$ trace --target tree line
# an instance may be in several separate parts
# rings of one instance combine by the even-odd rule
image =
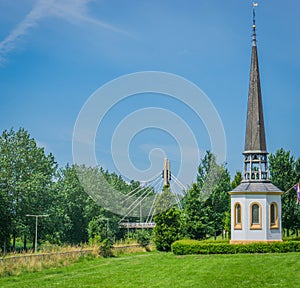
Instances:
[[[68,164],[64,167],[59,167],[52,153],[46,155],[44,148],[38,146],[36,142],[25,129],[21,128],[16,132],[12,129],[3,131],[0,137],[0,242],[1,250],[8,249],[15,250],[18,242],[22,241],[22,248],[26,250],[29,242],[34,244],[35,230],[35,219],[25,215],[50,215],[39,219],[38,239],[42,242],[46,241],[56,244],[79,244],[94,240],[100,241],[107,238],[121,239],[125,237],[126,231],[118,226],[121,216],[114,214],[95,203],[93,199],[85,192],[79,180],[76,166]],[[241,173],[237,172],[232,182],[226,165],[218,165],[213,154],[208,151],[199,164],[197,181],[188,188],[182,201],[182,210],[173,205],[175,201],[168,186],[164,188],[155,205],[156,215],[154,219],[157,225],[154,231],[154,238],[160,250],[168,250],[170,242],[183,237],[194,239],[203,239],[207,237],[220,235],[224,229],[230,231],[230,215],[229,196],[227,192],[239,184],[242,179]],[[290,187],[300,180],[300,158],[296,160],[288,151],[280,149],[274,154],[270,154],[269,158],[271,179],[274,184],[283,191],[287,191]],[[300,221],[300,211],[299,206],[295,204],[295,191],[291,191],[283,195],[283,211],[282,222],[287,234],[291,232],[298,233]],[[137,188],[140,183],[133,180],[129,183],[123,180],[121,176],[98,167],[93,170],[94,175],[102,175],[109,185],[125,195]],[[137,221],[132,218],[128,221]]]

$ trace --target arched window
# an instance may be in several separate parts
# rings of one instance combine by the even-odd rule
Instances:
[[[250,204],[250,229],[255,230],[261,230],[262,228],[262,216],[261,205],[257,202]]]
[[[278,206],[276,202],[272,202],[270,206],[270,228],[273,229],[278,229]]]
[[[252,207],[252,224],[259,224],[259,205],[257,204],[253,204]]]
[[[235,203],[234,208],[234,229],[237,230],[241,230],[242,228],[242,211],[241,204],[239,203]]]

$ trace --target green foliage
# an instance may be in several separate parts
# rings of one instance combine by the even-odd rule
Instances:
[[[98,248],[99,254],[101,256],[105,258],[114,256],[113,255],[113,250],[112,252],[113,244],[113,243],[111,239],[104,239],[100,244]]]
[[[213,191],[209,198],[205,202],[205,204],[209,218],[210,222],[211,222],[215,237],[221,234],[224,228],[224,223],[225,213],[229,211],[229,200],[230,198],[228,193],[231,189],[230,176],[228,170],[223,166],[219,166],[219,179],[217,183],[214,187]]]
[[[226,211],[224,214],[223,223],[224,230],[229,233],[229,237],[230,237],[231,229],[231,215],[230,211]]]
[[[286,191],[295,184],[296,178],[295,164],[295,160],[294,158],[290,153],[290,151],[286,151],[282,148],[278,149],[275,154],[270,153],[269,157],[270,175],[270,179],[275,186],[276,186],[283,191]]]
[[[101,226],[99,225],[99,221],[98,217],[94,217],[88,224],[88,231],[89,243],[92,244],[98,243],[101,242]]]
[[[55,187],[57,192],[55,198],[55,204],[53,207],[53,214],[56,215],[54,220],[55,226],[52,228],[57,232],[56,237],[63,243],[74,244],[88,241],[87,227],[89,220],[89,216],[86,212],[87,206],[94,205],[83,189],[77,176],[75,167],[67,165],[67,166],[59,171],[59,177]]]
[[[235,175],[234,179],[231,184],[231,188],[232,190],[237,187],[241,183],[243,179],[242,174],[240,171],[237,171]]]
[[[174,197],[171,192],[169,187],[165,186],[160,196],[159,196],[155,205],[155,210],[157,214],[154,217],[154,222],[157,224],[153,231],[154,235],[154,242],[158,251],[171,251],[171,244],[175,241],[181,238],[180,227],[180,218],[181,212],[178,208],[172,207],[174,199]]]
[[[194,183],[188,192],[185,198],[182,228],[185,237],[193,239],[204,239],[210,235],[214,235],[215,237],[221,233],[224,228],[224,224],[225,212],[229,212],[229,196],[227,192],[231,190],[229,171],[222,165],[217,165],[216,158],[211,152],[207,151],[199,166],[198,170],[197,183]]]
[[[77,166],[67,166],[59,170],[52,154],[46,155],[43,148],[38,147],[35,140],[22,127],[18,131],[10,130],[5,130],[0,137],[0,213],[1,217],[0,226],[0,247],[9,251],[10,244],[15,251],[17,239],[22,239],[24,248],[27,249],[27,242],[34,243],[35,229],[35,218],[26,216],[26,214],[49,214],[49,218],[39,218],[38,237],[39,242],[47,241],[57,244],[79,244],[83,242],[87,242],[89,238],[88,229],[89,224],[93,219],[108,218],[110,224],[109,230],[105,221],[98,221],[100,228],[99,234],[102,239],[109,237],[114,238],[120,238],[124,234],[118,227],[119,217],[106,211],[93,201],[83,188],[79,179]],[[125,195],[135,188],[140,183],[132,181],[129,185],[119,176],[99,168],[92,169],[82,168],[83,172],[89,171],[91,177],[105,179],[106,185],[120,190],[121,195]],[[111,200],[108,196],[105,201]]]
[[[185,207],[184,212],[182,216],[181,229],[184,234],[184,236],[193,239],[204,239],[213,232],[212,227],[212,223],[210,223],[206,208],[203,201],[200,200],[200,196],[201,192],[198,185],[194,183],[192,187],[187,194],[185,200]]]
[[[140,230],[139,232],[138,230],[137,237],[137,243],[140,245],[148,251],[149,250],[148,247],[150,243],[151,236],[149,232],[145,230]]]
[[[39,219],[38,239],[42,242],[46,241],[57,244],[65,243],[78,244],[89,241],[97,244],[103,239],[119,239],[124,236],[125,230],[119,229],[118,224],[120,217],[105,210],[93,201],[107,205],[115,205],[120,214],[124,214],[124,209],[112,191],[116,189],[120,192],[117,196],[125,199],[127,194],[139,186],[139,182],[133,181],[129,184],[124,181],[121,176],[98,167],[94,168],[71,166],[67,166],[59,170],[52,154],[46,155],[44,149],[37,146],[36,141],[21,127],[18,131],[10,130],[5,130],[0,137],[0,243],[1,247],[16,249],[18,240],[25,249],[28,242],[34,243],[35,221],[34,217],[26,217],[26,214],[49,214],[50,217]],[[183,237],[195,239],[203,239],[221,234],[223,229],[230,231],[230,220],[229,197],[227,192],[241,183],[242,174],[237,171],[232,184],[226,166],[216,164],[216,157],[208,151],[200,164],[198,170],[197,182],[192,185],[183,201],[183,212],[173,206],[177,201],[170,191],[169,187],[164,187],[163,192],[158,198],[155,204],[155,218],[154,240],[158,250],[170,251],[171,243]],[[300,158],[296,159],[287,151],[280,149],[274,154],[269,157],[271,181],[283,191],[287,190],[300,180]],[[296,205],[296,193],[292,188],[289,192],[284,194],[282,200],[282,223],[287,234],[291,231],[297,235],[300,224],[300,205]],[[88,195],[82,187],[82,180],[96,195]],[[147,235],[138,235],[140,243],[145,243],[149,240]],[[135,212],[138,217],[139,206]],[[97,193],[100,189],[106,193]]]
[[[228,233],[228,237],[230,238],[231,232],[231,216],[230,201],[228,201],[228,209],[229,210],[225,211],[223,219],[223,226],[224,230]],[[232,182],[231,183],[231,188],[232,190],[237,187],[241,182],[243,178],[242,175],[243,174],[239,171],[237,171]]]
[[[34,237],[35,225],[35,220],[31,217],[26,217],[26,214],[45,214],[49,213],[52,202],[53,190],[53,181],[56,176],[57,165],[52,154],[46,155],[43,148],[38,147],[35,140],[30,137],[29,133],[22,128],[17,131],[11,130],[5,130],[0,137],[0,210],[1,214],[0,229],[0,243],[3,248],[4,242],[8,243],[11,234],[13,238],[13,250],[15,247],[15,241],[18,236],[24,236],[24,248],[26,248],[26,240],[28,236]],[[46,229],[41,228],[39,231],[40,238],[45,237]],[[51,220],[44,218],[43,223],[49,223]]]
[[[234,244],[236,245],[225,243],[203,243],[202,241],[192,240],[186,239],[188,240],[181,240],[177,241],[172,244],[172,252],[176,255],[199,254],[225,254],[248,253],[279,253],[296,252],[300,252],[300,242],[298,241],[279,242],[269,243],[262,243],[240,244]]]
[[[300,241],[300,236],[290,236],[288,237],[283,237],[283,241]]]
[[[284,192],[289,190],[295,184],[300,181],[300,158],[296,160],[290,153],[290,151],[286,151],[282,148],[277,150],[275,154],[270,154],[269,158],[270,174],[272,183]],[[296,204],[296,194],[294,188],[289,191],[282,196],[282,225],[286,232],[289,237],[289,231],[294,230],[296,234],[300,228],[300,206]]]

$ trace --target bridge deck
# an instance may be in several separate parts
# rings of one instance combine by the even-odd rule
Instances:
[[[131,222],[123,222],[119,224],[121,226],[125,228],[135,228],[139,229],[146,228],[153,228],[157,225],[153,222],[135,222],[137,223]]]

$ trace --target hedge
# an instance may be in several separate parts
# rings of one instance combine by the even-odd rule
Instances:
[[[202,241],[192,240],[186,239],[188,240],[180,240],[173,243],[171,247],[172,251],[175,255],[200,254],[225,254],[248,253],[279,253],[296,252],[300,252],[300,242],[298,241],[279,242],[267,243],[236,244],[222,243],[203,243]]]

